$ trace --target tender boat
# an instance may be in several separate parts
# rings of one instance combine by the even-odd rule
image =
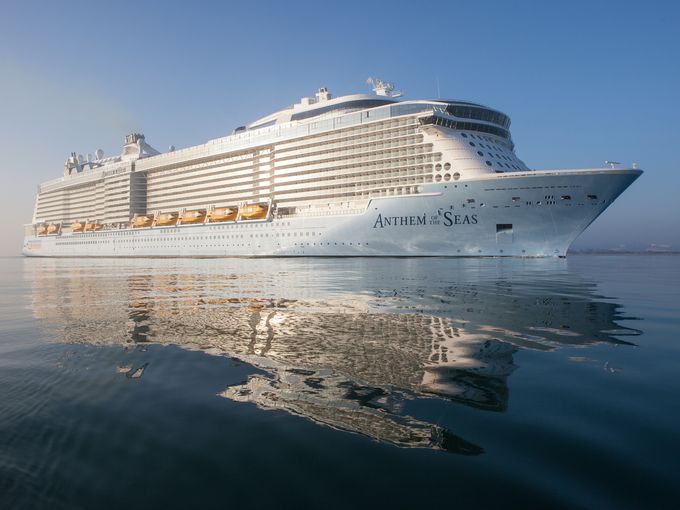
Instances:
[[[162,213],[157,216],[154,224],[158,226],[166,226],[175,225],[178,220],[178,213],[174,212],[170,212],[166,213]]]
[[[180,224],[191,224],[204,223],[206,216],[206,210],[190,210],[192,211],[187,211],[183,213],[180,217]]]
[[[149,227],[152,225],[153,219],[148,216],[144,215],[142,216],[137,216],[133,218],[132,223],[132,227],[135,228],[142,228]]]
[[[261,219],[266,217],[268,212],[268,206],[259,204],[250,204],[239,207],[239,216],[244,219]]]
[[[238,208],[234,207],[222,207],[220,208],[216,208],[209,212],[208,216],[209,222],[220,222],[231,221],[236,220],[238,213]]]

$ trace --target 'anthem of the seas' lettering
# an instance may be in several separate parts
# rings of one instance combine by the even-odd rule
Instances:
[[[372,228],[379,228],[405,226],[424,226],[428,224],[426,214],[407,216],[384,216],[379,214]],[[458,225],[463,225],[478,224],[478,219],[476,214],[467,215],[455,214],[451,211],[444,211],[437,219],[441,218],[441,225],[448,227]],[[438,224],[440,221],[431,221],[430,224]]]

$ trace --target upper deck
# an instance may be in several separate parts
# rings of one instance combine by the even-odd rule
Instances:
[[[276,203],[280,206],[303,208],[316,201],[325,203],[419,193],[422,185],[432,182],[470,179],[481,174],[529,170],[515,155],[509,131],[510,119],[503,113],[474,103],[448,100],[400,100],[393,94],[357,94],[335,98],[325,89],[320,89],[315,98],[304,98],[297,104],[264,117],[227,135],[196,146],[161,153],[149,145],[142,134],[127,135],[121,155],[105,158],[100,150],[86,159],[72,152],[64,167],[64,177],[41,184],[34,212],[34,222],[74,222],[91,219],[101,224],[123,224],[138,215],[179,214],[186,210],[205,211],[220,207],[235,207],[241,204]]]
[[[422,122],[443,125],[457,129],[485,132],[505,138],[512,145],[509,129],[511,119],[502,112],[479,104],[455,100],[402,100],[365,94],[348,95],[334,98],[324,89],[320,89],[316,99],[304,98],[297,104],[266,116],[248,125],[238,128],[230,135],[210,140],[203,144],[161,153],[146,144],[141,134],[142,146],[133,151],[137,139],[125,145],[121,156],[81,161],[81,169],[70,172],[61,177],[44,182],[38,187],[40,192],[83,184],[101,178],[111,172],[129,171],[132,167],[125,162],[134,162],[136,172],[186,163],[224,153],[241,151],[280,142],[311,136],[328,131],[347,128],[375,121],[408,115],[422,114]],[[428,112],[435,116],[427,117]],[[69,160],[76,156],[74,152]]]

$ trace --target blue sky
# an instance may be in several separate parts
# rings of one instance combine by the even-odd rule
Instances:
[[[230,133],[232,129],[289,104],[325,85],[336,95],[369,91],[364,79],[374,75],[394,82],[410,98],[436,98],[438,82],[442,97],[476,101],[499,109],[512,117],[511,130],[519,157],[532,168],[571,168],[601,166],[606,159],[637,164],[647,172],[577,240],[576,247],[645,246],[652,243],[680,246],[680,123],[680,4],[673,2],[493,2],[489,1],[409,2],[125,2],[40,2],[4,0],[0,25],[0,147],[2,151],[0,201],[2,215],[0,255],[17,254],[21,248],[22,224],[30,222],[36,183],[61,176],[64,161],[70,150],[85,154],[101,147],[108,155],[120,152],[123,136],[134,129],[144,132],[150,144],[161,150],[192,145]]]

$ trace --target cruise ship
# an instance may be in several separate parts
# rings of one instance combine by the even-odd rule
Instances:
[[[565,257],[570,244],[641,174],[641,170],[613,163],[606,167],[569,170],[532,170],[516,156],[508,116],[497,110],[469,102],[453,100],[404,100],[391,83],[369,78],[374,93],[335,97],[325,88],[291,106],[234,130],[232,134],[197,146],[160,153],[140,133],[127,134],[121,155],[106,157],[101,149],[85,157],[72,152],[65,162],[63,176],[39,185],[32,222],[25,226],[23,255],[55,257],[403,256],[466,256]]]

